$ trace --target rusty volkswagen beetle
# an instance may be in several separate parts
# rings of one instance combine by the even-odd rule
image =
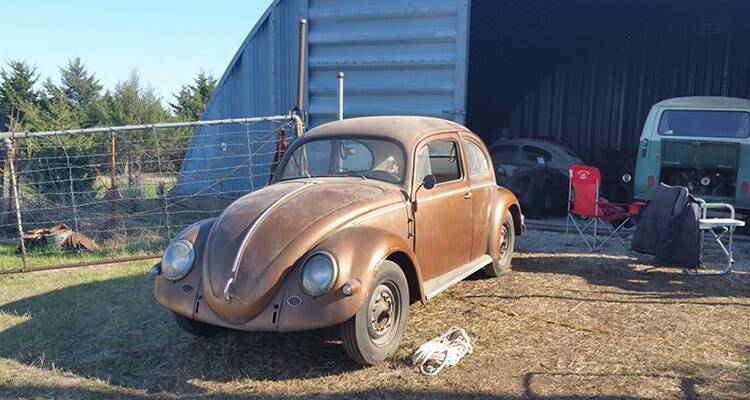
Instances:
[[[154,266],[156,300],[174,313],[179,326],[194,334],[210,336],[222,328],[251,331],[299,331],[340,325],[345,350],[354,360],[366,365],[377,363],[396,351],[404,333],[411,302],[425,302],[479,269],[493,278],[510,269],[515,237],[523,231],[523,218],[517,198],[509,191],[497,185],[487,149],[479,137],[454,122],[424,117],[366,117],[334,122],[314,129],[293,143],[284,156],[270,184],[235,201],[216,218],[199,221],[178,234],[169,245],[160,263]]]

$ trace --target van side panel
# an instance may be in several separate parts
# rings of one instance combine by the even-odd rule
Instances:
[[[634,182],[634,198],[640,200],[650,200],[654,194],[658,185],[648,186],[648,177],[653,175],[655,184],[660,180],[660,159],[661,150],[660,141],[657,137],[658,117],[661,113],[661,107],[654,106],[649,113],[645,122],[644,127],[642,132],[636,157],[636,168]]]

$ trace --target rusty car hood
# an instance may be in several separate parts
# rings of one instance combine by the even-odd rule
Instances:
[[[368,181],[349,178],[326,178],[322,179],[304,179],[278,183],[246,195],[228,206],[221,214],[213,226],[206,241],[203,262],[203,297],[215,313],[228,322],[239,323],[249,321],[264,309],[282,283],[283,278],[297,260],[303,256],[320,240],[354,218],[381,207],[404,200],[398,189]],[[282,261],[280,254],[286,254]]]

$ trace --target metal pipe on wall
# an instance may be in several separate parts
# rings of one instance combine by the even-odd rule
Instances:
[[[344,120],[344,73],[339,71],[337,75],[338,85],[338,103],[337,120]]]
[[[299,40],[297,80],[297,88],[296,111],[302,115],[304,108],[304,89],[305,83],[306,47],[307,25],[307,20],[303,18],[300,20],[299,27]]]

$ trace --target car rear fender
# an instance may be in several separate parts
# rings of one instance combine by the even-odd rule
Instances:
[[[496,198],[493,203],[492,210],[490,214],[490,219],[488,239],[488,254],[495,260],[498,256],[499,247],[494,244],[499,244],[501,228],[506,211],[510,211],[513,218],[515,234],[520,235],[524,232],[523,217],[519,203],[515,195],[509,190],[503,187],[499,187],[496,193]]]

